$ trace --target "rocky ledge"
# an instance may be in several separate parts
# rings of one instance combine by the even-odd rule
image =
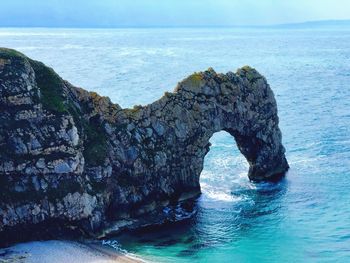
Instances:
[[[278,180],[288,169],[281,140],[281,134],[278,124],[277,107],[274,95],[264,77],[251,67],[243,67],[235,73],[217,74],[213,69],[193,74],[180,82],[172,93],[165,93],[162,98],[146,106],[136,106],[131,109],[123,109],[108,98],[73,86],[61,78],[50,68],[14,50],[1,48],[0,54],[0,244],[5,245],[9,243],[36,238],[46,238],[66,231],[93,236],[102,236],[106,233],[116,233],[122,229],[156,222],[166,222],[170,217],[159,217],[155,211],[165,211],[172,219],[178,216],[165,207],[177,204],[181,201],[198,196],[200,192],[199,178],[203,167],[204,158],[210,147],[209,139],[216,132],[224,130],[234,137],[238,147],[249,163],[248,177],[253,181]]]

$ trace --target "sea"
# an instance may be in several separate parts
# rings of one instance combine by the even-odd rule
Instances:
[[[194,215],[192,219],[177,224],[120,235],[103,242],[116,248],[136,255],[151,262],[350,262],[350,27],[321,25],[317,27],[235,28],[124,28],[102,29],[32,28],[0,28],[0,46],[17,49],[32,58],[42,61],[71,83],[110,98],[113,102],[125,107],[148,104],[158,99],[167,91],[172,91],[178,82],[190,74],[212,67],[218,72],[227,73],[245,65],[252,66],[265,76],[274,92],[277,101],[282,134],[290,169],[283,180],[277,183],[252,183],[247,178],[248,164],[238,150],[233,138],[225,132],[217,132],[211,139],[212,146],[205,159],[204,169],[200,179],[202,194],[196,202]]]

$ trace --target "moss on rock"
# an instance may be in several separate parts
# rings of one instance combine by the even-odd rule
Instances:
[[[16,58],[27,59],[27,57],[23,54],[18,51],[14,50],[15,49],[4,48],[0,48],[0,57],[4,59],[12,59]]]
[[[196,87],[200,86],[200,84],[202,80],[203,77],[202,76],[200,73],[196,73],[192,74],[192,75],[188,77],[188,80],[191,86]]]
[[[84,149],[83,153],[85,160],[87,164],[95,166],[103,164],[107,156],[108,152],[108,146],[107,141],[108,139],[103,128],[99,122],[97,116],[90,119],[90,122],[85,122],[84,127],[86,135],[86,140],[84,144]]]
[[[50,110],[62,113],[68,110],[65,100],[66,100],[62,89],[63,87],[63,80],[55,73],[53,69],[46,66],[42,63],[34,60],[30,60],[31,65],[35,73],[36,77],[36,81],[41,93],[41,103],[43,104],[44,108]]]

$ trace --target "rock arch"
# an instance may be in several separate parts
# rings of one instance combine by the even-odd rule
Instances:
[[[277,107],[273,93],[263,76],[250,67],[243,67],[235,73],[217,74],[213,69],[193,74],[179,83],[173,93],[167,93],[160,99],[146,106],[137,106],[132,109],[123,109],[106,98],[73,86],[59,77],[52,69],[14,50],[0,49],[0,179],[0,243],[12,238],[17,241],[25,235],[17,236],[19,229],[28,230],[30,225],[44,227],[48,224],[73,225],[91,234],[95,234],[115,220],[137,218],[141,215],[152,213],[170,202],[176,202],[200,194],[199,176],[203,168],[204,158],[209,149],[209,140],[214,133],[225,130],[235,138],[239,149],[249,162],[248,178],[255,181],[276,180],[287,171],[288,165],[284,154],[278,122]],[[118,231],[123,228],[119,226],[112,231]]]
[[[284,154],[285,150],[281,142],[281,134],[278,124],[277,105],[272,91],[264,78],[255,70],[249,67],[245,67],[234,73],[218,74],[212,69],[192,75],[180,82],[173,93],[167,93],[159,100],[151,104],[121,111],[116,121],[123,124],[127,131],[127,135],[120,131],[116,136],[123,136],[123,140],[117,137],[114,141],[120,143],[117,149],[125,149],[119,160],[121,173],[116,178],[126,178],[131,182],[136,176],[143,185],[148,185],[147,191],[150,196],[156,196],[156,199],[169,198],[181,199],[200,194],[199,178],[203,167],[204,158],[209,150],[209,140],[215,132],[225,131],[233,136],[241,153],[245,156],[249,164],[248,177],[254,181],[275,181],[282,177],[289,167]],[[113,203],[115,212],[120,206],[119,193],[125,190],[119,189]],[[138,197],[144,200],[141,193],[134,192],[128,196]]]
[[[249,178],[254,181],[275,180],[281,177],[288,168],[287,162],[284,155],[285,150],[281,142],[281,134],[278,124],[277,105],[272,91],[264,78],[256,70],[246,67],[238,70],[237,73],[217,74],[211,69],[201,73],[195,73],[179,83],[174,93],[168,93],[158,101],[144,107],[136,108],[134,118],[127,118],[127,126],[133,125],[131,131],[136,131],[131,138],[139,133],[148,133],[142,129],[153,128],[151,139],[157,145],[156,149],[148,149],[165,158],[160,158],[161,162],[167,160],[161,167],[165,167],[176,163],[176,170],[172,176],[177,177],[176,173],[187,174],[183,179],[184,183],[191,176],[196,182],[202,168],[204,157],[208,151],[209,140],[214,133],[220,131],[226,131],[234,137],[239,149],[250,165],[248,173]],[[143,145],[147,149],[148,145]]]

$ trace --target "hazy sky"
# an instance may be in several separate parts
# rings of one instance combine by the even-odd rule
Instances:
[[[77,27],[110,26],[200,26],[261,25],[299,22],[315,20],[342,19],[350,19],[350,0],[0,0],[1,13],[0,18],[0,26],[73,26]]]

